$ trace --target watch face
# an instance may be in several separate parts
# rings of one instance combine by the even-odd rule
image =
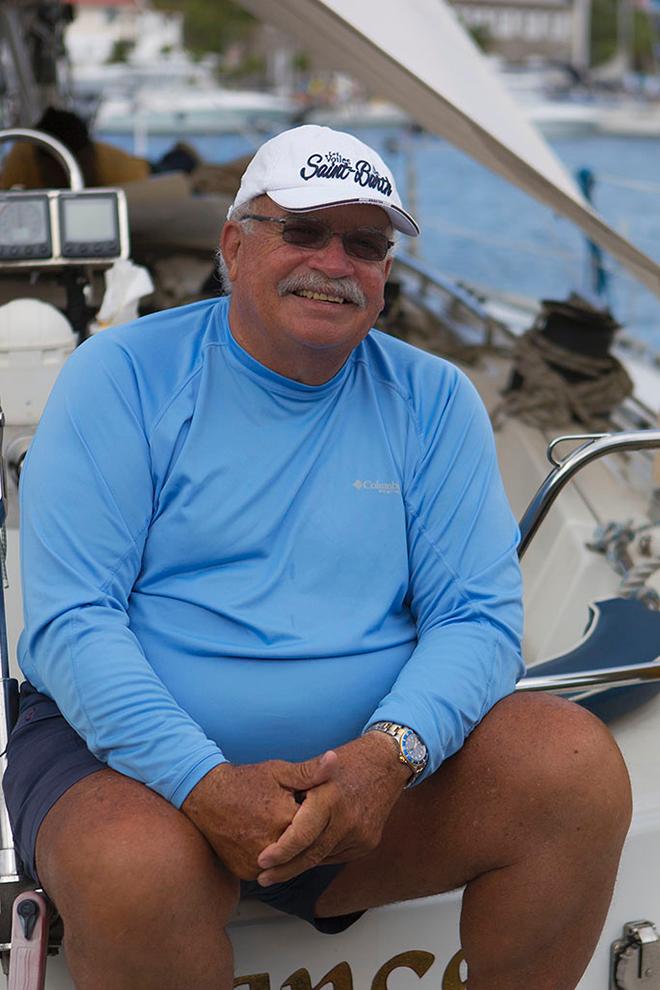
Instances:
[[[427,759],[427,748],[415,732],[411,730],[407,730],[403,735],[400,742],[402,754],[412,767],[416,769],[425,766]]]

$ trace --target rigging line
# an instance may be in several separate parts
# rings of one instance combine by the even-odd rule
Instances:
[[[453,235],[477,243],[529,254],[553,258],[573,264],[582,264],[583,256],[573,252],[540,248],[527,242],[516,242],[491,236],[479,234],[472,229],[436,221],[424,221],[424,231],[433,230]],[[620,281],[637,290],[642,288],[634,277],[619,263],[614,259],[610,258],[602,263],[603,270],[608,274],[615,275]]]
[[[487,235],[479,234],[472,229],[446,223],[434,221],[430,222],[426,221],[424,225],[424,231],[434,230],[455,235],[474,242],[546,257],[552,257],[573,262],[579,262],[580,256],[572,252],[540,248],[536,245],[526,242],[518,242]]]
[[[655,193],[660,195],[660,184],[643,180],[629,179],[618,176],[605,173],[598,173],[597,179],[599,183],[604,182],[614,185],[639,191]]]

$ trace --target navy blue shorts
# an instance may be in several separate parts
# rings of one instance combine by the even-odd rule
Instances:
[[[21,685],[18,719],[9,739],[7,751],[8,764],[3,783],[4,792],[17,852],[25,873],[38,883],[35,860],[37,834],[46,814],[68,788],[85,777],[106,767],[88,750],[84,741],[65,720],[55,702],[39,692],[27,681]],[[364,911],[330,918],[316,918],[313,913],[316,900],[343,867],[339,864],[318,866],[289,881],[264,888],[251,881],[241,883],[241,896],[258,899],[282,911],[303,918],[323,933],[334,934],[343,931],[357,920]]]

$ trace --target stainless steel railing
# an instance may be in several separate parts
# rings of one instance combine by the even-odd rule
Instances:
[[[614,434],[569,435],[556,438],[548,446],[548,459],[554,467],[537,491],[520,522],[521,538],[518,553],[521,559],[560,492],[579,470],[599,458],[615,452],[660,448],[660,430],[648,429]],[[654,661],[571,673],[534,676],[533,669],[517,684],[516,691],[549,691],[557,693],[574,692],[584,689],[588,693],[597,693],[608,688],[642,684],[660,680],[660,654]],[[563,459],[556,459],[554,451],[561,442],[583,441]]]
[[[0,576],[0,769],[0,782],[7,766],[6,753],[8,737],[16,717],[18,690],[17,681],[10,677],[9,656],[7,641],[7,628],[3,584]],[[18,871],[12,831],[6,806],[4,800],[0,799],[0,883],[15,882],[20,879]],[[4,525],[6,517],[6,505],[5,482],[3,454],[4,414],[0,408],[0,527]]]
[[[57,159],[66,171],[71,191],[81,191],[84,187],[84,180],[77,161],[67,147],[61,142],[49,134],[28,128],[14,127],[0,130],[0,142],[19,140],[26,140],[46,149]]]
[[[621,687],[647,683],[660,680],[660,655],[651,662],[560,674],[535,676],[533,667],[528,676],[520,680],[516,687],[516,691],[549,691],[557,693],[573,692],[581,688],[593,688],[601,686],[614,686]]]
[[[521,539],[518,550],[519,557],[522,558],[541,523],[559,494],[576,473],[588,464],[606,455],[617,452],[647,449],[660,449],[660,430],[649,429],[614,434],[572,435],[557,438],[548,446],[548,458],[555,467],[546,478],[531,501],[520,522]],[[581,444],[562,460],[555,460],[554,449],[561,441],[582,440]]]

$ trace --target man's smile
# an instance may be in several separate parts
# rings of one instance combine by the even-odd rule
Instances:
[[[367,305],[367,298],[365,292],[355,277],[349,277],[329,278],[320,272],[312,271],[299,271],[284,278],[277,284],[277,292],[280,297],[291,295],[311,301],[334,305],[344,304],[361,309],[365,309]]]
[[[292,294],[307,299],[337,304],[350,303],[347,299],[340,297],[312,291],[308,290],[301,290],[291,293]]]

